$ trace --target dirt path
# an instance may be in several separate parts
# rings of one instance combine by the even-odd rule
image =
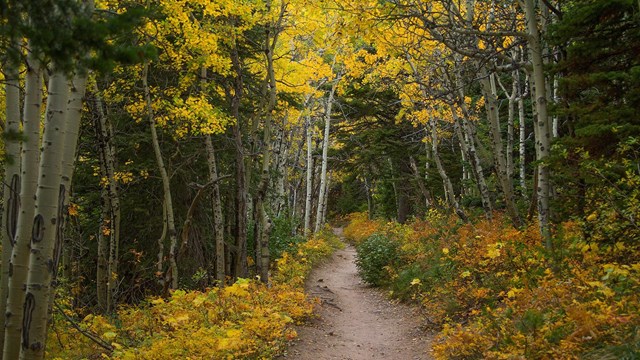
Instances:
[[[422,360],[433,359],[429,352],[431,337],[421,329],[420,316],[416,309],[405,305],[390,303],[379,290],[365,286],[359,276],[354,262],[356,251],[350,246],[345,249],[336,252],[331,260],[313,272],[307,282],[307,292],[322,299],[318,310],[319,318],[313,320],[308,324],[297,329],[299,338],[293,342],[283,358],[305,360],[327,360],[331,359],[352,360],[384,359],[401,360]]]

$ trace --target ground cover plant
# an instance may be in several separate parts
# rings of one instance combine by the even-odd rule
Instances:
[[[229,286],[222,288],[216,287],[201,291],[175,290],[168,298],[152,297],[139,306],[123,306],[111,317],[89,314],[80,319],[77,310],[71,310],[63,298],[56,303],[62,312],[56,313],[49,337],[48,357],[55,359],[77,359],[94,358],[117,359],[199,359],[204,358],[227,359],[270,359],[282,351],[287,341],[297,337],[291,324],[299,323],[312,315],[314,300],[305,295],[303,289],[304,281],[312,267],[327,257],[341,245],[340,239],[327,228],[306,241],[296,243],[291,252],[285,251],[274,265],[272,281],[269,286],[255,279],[239,279]],[[67,326],[70,318],[76,323],[76,327]]]
[[[433,350],[437,359],[579,359],[636,359],[640,351],[640,279],[639,246],[632,241],[622,239],[612,242],[600,237],[604,231],[611,232],[611,224],[596,224],[593,217],[582,222],[564,222],[554,235],[557,247],[563,247],[562,259],[552,257],[543,246],[536,224],[517,230],[507,220],[498,214],[492,222],[484,219],[465,224],[457,218],[432,211],[425,217],[404,225],[390,223],[368,222],[359,215],[353,216],[358,220],[346,228],[354,235],[353,226],[376,227],[376,233],[350,237],[357,243],[372,245],[378,244],[383,252],[391,246],[398,249],[397,258],[386,263],[373,280],[367,280],[371,271],[366,260],[373,250],[368,246],[361,249],[359,268],[366,281],[374,285],[384,284],[393,297],[418,302],[423,307],[427,323],[439,332]],[[598,240],[585,239],[583,231],[586,226]],[[377,242],[384,237],[385,243]]]

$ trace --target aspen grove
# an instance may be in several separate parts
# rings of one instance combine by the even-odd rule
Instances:
[[[274,358],[283,354],[298,325],[313,315],[313,299],[304,293],[304,282],[313,267],[345,244],[329,228],[345,226],[346,239],[358,247],[357,264],[365,283],[388,288],[391,296],[418,305],[438,337],[433,354],[441,359],[526,358],[636,358],[640,352],[640,225],[640,2],[628,0],[341,0],[0,0],[2,183],[0,302],[1,359],[65,359]]]

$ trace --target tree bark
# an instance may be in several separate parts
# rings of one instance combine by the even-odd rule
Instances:
[[[536,157],[539,162],[537,172],[538,175],[536,191],[538,208],[538,217],[540,230],[545,246],[548,250],[552,250],[549,207],[550,188],[549,169],[546,161],[550,153],[551,136],[549,122],[547,106],[546,81],[542,56],[542,47],[538,25],[537,15],[533,0],[524,0],[523,3],[528,32],[528,39],[527,43],[533,71],[533,82],[535,89],[536,121],[535,125],[536,145]]]
[[[456,198],[452,184],[441,161],[439,154],[438,147],[439,140],[438,140],[436,119],[432,118],[429,121],[432,152],[432,157],[435,163],[439,173],[443,181],[446,195],[449,203],[455,212],[464,222],[468,222],[468,218]]]
[[[105,226],[108,234],[109,240],[108,246],[102,250],[108,250],[104,255],[106,257],[106,285],[105,306],[104,310],[109,313],[114,309],[116,300],[118,267],[119,263],[120,225],[121,221],[119,192],[117,182],[115,177],[116,159],[115,146],[113,140],[113,129],[104,112],[103,103],[96,84],[95,88],[96,114],[96,128],[100,153],[100,159],[102,163],[103,174],[103,181],[102,186],[105,191],[104,206],[106,210],[103,226]],[[101,230],[104,242],[105,231]],[[104,282],[105,274],[101,278]]]
[[[521,192],[523,197],[526,198],[527,191],[526,190],[526,170],[525,166],[526,156],[525,150],[526,134],[526,128],[524,104],[524,100],[528,95],[528,86],[529,80],[528,74],[525,79],[524,90],[520,82],[520,77],[519,74],[516,78],[518,93],[518,113],[519,135],[519,177]]]
[[[307,157],[306,164],[306,191],[304,221],[304,232],[305,236],[309,235],[311,228],[312,197],[313,191],[313,185],[314,161],[312,156],[313,152],[313,143],[312,139],[313,135],[313,125],[311,121],[311,116],[307,116],[306,121]]]
[[[421,177],[420,173],[417,166],[416,162],[413,156],[409,157],[410,162],[410,166],[420,190],[425,199],[425,203],[428,209],[433,202],[432,196],[425,183],[425,179]],[[370,199],[369,191],[367,188],[367,201],[369,205]]]
[[[8,275],[8,294],[5,316],[3,359],[18,359],[21,347],[21,338],[23,326],[23,312],[30,251],[30,244],[36,201],[35,197],[38,186],[40,153],[39,149],[40,139],[40,121],[42,98],[42,76],[40,64],[34,55],[29,53],[27,57],[27,64],[25,83],[25,95],[23,117],[23,132],[25,137],[23,141],[20,159],[21,166],[19,192],[20,205],[13,248],[7,247],[7,252],[11,249],[11,262]]]
[[[12,274],[11,258],[15,243],[20,210],[20,164],[21,142],[18,138],[20,131],[20,86],[18,64],[9,61],[5,69],[5,83],[6,123],[4,124],[5,140],[5,165],[3,195],[4,204],[3,209],[2,223],[0,227],[2,235],[2,268],[0,292],[0,309],[6,313],[9,284],[9,278]],[[4,347],[5,316],[0,316],[0,350]]]
[[[215,248],[216,249],[215,256],[215,276],[218,286],[223,287],[225,283],[225,255],[224,232],[224,221],[222,213],[222,204],[219,184],[217,181],[213,184],[212,199],[211,197],[214,223]],[[213,145],[212,140],[210,135],[205,135],[205,142],[207,154],[207,161],[209,172],[209,180],[212,181],[218,179],[218,175],[215,151]]]
[[[508,214],[515,226],[520,226],[522,223],[520,216],[515,205],[515,201],[512,182],[508,175],[505,152],[500,131],[500,126],[495,84],[494,75],[489,73],[483,65],[481,65],[481,80],[482,90],[485,100],[485,105],[489,122],[492,142],[491,142],[494,155],[494,161],[496,168],[496,174],[504,195],[506,210]]]
[[[175,224],[173,205],[173,201],[171,193],[170,181],[161,151],[156,127],[154,111],[153,112],[151,96],[148,83],[148,75],[149,63],[145,62],[142,76],[145,100],[146,101],[148,121],[151,133],[153,147],[157,165],[162,181],[163,195],[166,211],[166,215],[165,219],[170,245],[168,257],[169,259],[169,269],[166,273],[164,286],[173,289],[178,288],[178,271],[176,259],[177,235]]]
[[[49,80],[46,118],[40,158],[38,188],[36,192],[36,214],[33,221],[27,290],[25,295],[23,315],[22,348],[20,354],[20,359],[42,359],[44,355],[47,329],[50,297],[52,296],[52,286],[55,243],[62,237],[60,233],[62,222],[62,205],[67,194],[67,189],[61,182],[62,175],[63,149],[66,141],[77,141],[77,138],[66,138],[66,117],[67,103],[69,96],[69,88],[66,77],[62,72],[54,71]]]
[[[324,224],[323,223],[322,214],[326,205],[326,200],[324,199],[327,178],[328,151],[330,139],[329,140],[330,132],[330,123],[335,92],[338,84],[341,80],[342,74],[338,74],[335,79],[328,96],[324,117],[325,119],[325,125],[323,142],[322,163],[319,194],[318,206],[316,214],[315,232],[318,232]]]
[[[227,96],[231,99],[231,112],[236,121],[232,129],[235,147],[236,181],[236,248],[233,274],[235,278],[248,276],[247,249],[247,232],[248,218],[247,207],[248,203],[247,174],[244,158],[245,153],[240,125],[242,120],[240,114],[240,104],[244,90],[242,70],[236,41],[234,40],[234,47],[231,53],[232,66],[235,71],[234,87],[232,95],[228,90]]]
[[[455,109],[452,108],[452,112],[454,119],[454,129],[461,145],[462,149],[467,155],[468,160],[480,194],[484,212],[487,219],[492,219],[493,211],[489,190],[484,175],[484,170],[476,150],[472,135],[468,133],[469,127],[464,123],[467,119],[460,119],[456,114]]]

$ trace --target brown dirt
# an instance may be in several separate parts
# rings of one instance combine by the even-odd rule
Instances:
[[[354,260],[356,252],[351,245],[345,249],[337,251],[328,262],[313,271],[308,280],[306,288],[308,293],[320,299],[320,304],[317,308],[318,317],[305,325],[297,328],[299,337],[291,343],[289,348],[282,358],[304,360],[327,360],[331,359],[352,360],[387,359],[396,360],[429,360],[433,358],[430,353],[432,335],[423,330],[423,320],[417,308],[391,302],[378,290],[364,284],[358,274]],[[340,234],[340,228],[335,233]]]

